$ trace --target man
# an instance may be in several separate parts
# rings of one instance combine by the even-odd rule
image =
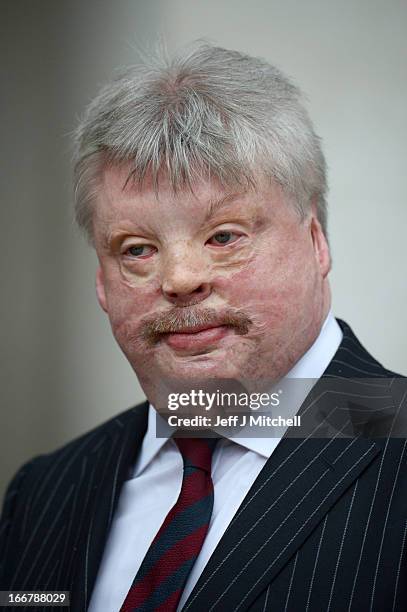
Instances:
[[[75,173],[77,219],[98,254],[97,298],[110,320],[113,334],[136,373],[148,399],[51,454],[35,458],[20,470],[8,489],[2,523],[2,590],[69,591],[74,611],[161,610],[386,611],[407,609],[406,558],[407,507],[405,437],[396,437],[406,400],[401,378],[383,368],[360,344],[347,324],[332,317],[329,283],[330,255],[327,241],[325,164],[321,149],[296,87],[268,63],[233,51],[199,44],[190,54],[131,68],[102,90],[90,106],[78,130]],[[220,439],[212,439],[213,426],[198,428],[187,439],[158,437],[156,430],[166,419],[166,400],[186,389],[211,389],[232,383],[250,394],[278,389],[290,380],[314,382],[285,406],[292,413],[317,418],[305,437],[285,430],[285,437],[240,435],[221,430]],[[333,386],[339,379],[350,383],[338,392]]]

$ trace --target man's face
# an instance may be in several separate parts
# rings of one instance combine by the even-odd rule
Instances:
[[[287,372],[315,340],[329,308],[329,290],[326,278],[330,265],[328,248],[319,224],[312,212],[303,222],[277,185],[235,194],[223,190],[217,181],[198,182],[190,189],[174,194],[165,178],[161,179],[157,198],[153,186],[147,180],[141,191],[129,182],[124,190],[129,167],[110,167],[104,171],[98,195],[94,220],[95,245],[100,264],[97,276],[97,291],[100,304],[108,314],[115,337],[145,388],[151,391],[155,381],[200,379],[275,380]]]

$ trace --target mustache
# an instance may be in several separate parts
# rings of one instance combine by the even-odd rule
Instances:
[[[162,334],[192,331],[196,329],[222,325],[234,328],[237,334],[244,335],[248,333],[252,321],[248,315],[240,310],[231,308],[221,311],[211,308],[174,308],[159,314],[144,318],[141,323],[141,337],[151,346],[155,345],[161,338]]]

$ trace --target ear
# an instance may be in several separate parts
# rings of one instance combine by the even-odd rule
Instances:
[[[331,260],[329,246],[321,225],[317,217],[317,212],[316,205],[314,202],[311,207],[311,218],[310,229],[313,246],[320,268],[323,279],[327,276],[331,268]]]
[[[104,275],[101,266],[98,266],[96,274],[96,292],[98,301],[102,309],[107,313],[107,302],[105,290],[105,286]]]

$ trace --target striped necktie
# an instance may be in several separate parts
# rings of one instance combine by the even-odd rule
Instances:
[[[213,504],[213,485],[211,477],[211,466],[212,454],[217,438],[176,438],[175,441],[183,458],[183,478],[181,490],[177,501],[168,514],[150,546],[119,612],[171,612],[176,610],[188,576],[200,551],[208,530]]]

